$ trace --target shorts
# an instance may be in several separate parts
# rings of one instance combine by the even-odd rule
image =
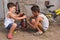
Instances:
[[[45,32],[48,28],[49,27],[43,27],[43,28]]]
[[[44,32],[49,28],[45,27],[39,27],[41,31],[42,30]]]
[[[10,30],[10,28],[11,28],[13,23],[10,23],[7,27],[7,28],[5,29]],[[20,24],[17,24],[17,28],[21,27]]]

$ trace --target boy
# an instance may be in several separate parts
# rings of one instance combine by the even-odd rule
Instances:
[[[41,34],[47,30],[49,26],[49,22],[46,16],[40,13],[40,11],[39,6],[35,5],[32,7],[31,8],[33,16],[34,15],[32,20],[30,21],[32,22],[28,21],[28,25],[29,23],[33,28],[38,30],[39,31],[34,34]]]
[[[10,30],[9,31],[7,37],[10,39],[13,37],[12,34],[14,30],[15,30],[18,25],[13,21],[18,20],[20,21],[21,19],[25,19],[27,17],[25,15],[21,17],[19,17],[20,15],[19,13],[18,15],[14,12],[16,12],[16,5],[15,4],[10,2],[10,3],[7,4],[8,12],[7,16],[6,16],[4,24],[6,29]]]

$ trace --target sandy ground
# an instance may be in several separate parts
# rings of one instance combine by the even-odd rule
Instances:
[[[31,31],[28,31],[30,32],[19,30],[19,33],[18,31],[15,35],[14,33],[13,39],[10,40],[14,40],[60,40],[60,25],[59,27],[56,23],[52,23],[47,31],[43,34],[38,36],[34,36],[33,33],[35,32]],[[6,30],[5,30],[3,25],[3,21],[0,21],[0,40],[9,40],[9,39],[6,38],[6,34],[7,34]]]

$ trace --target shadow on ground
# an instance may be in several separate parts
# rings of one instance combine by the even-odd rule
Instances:
[[[10,40],[60,40],[60,28],[56,23],[52,23],[47,31],[43,34],[38,36],[34,36],[33,33],[35,33],[31,30],[27,31],[24,31],[20,29],[19,31],[18,33],[18,30],[16,34],[14,34],[13,39]],[[7,32],[4,28],[3,23],[3,21],[0,21],[0,40],[8,40],[6,37]]]

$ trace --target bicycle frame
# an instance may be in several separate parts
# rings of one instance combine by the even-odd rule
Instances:
[[[58,10],[55,10],[57,16],[60,15],[60,9],[56,9]]]

